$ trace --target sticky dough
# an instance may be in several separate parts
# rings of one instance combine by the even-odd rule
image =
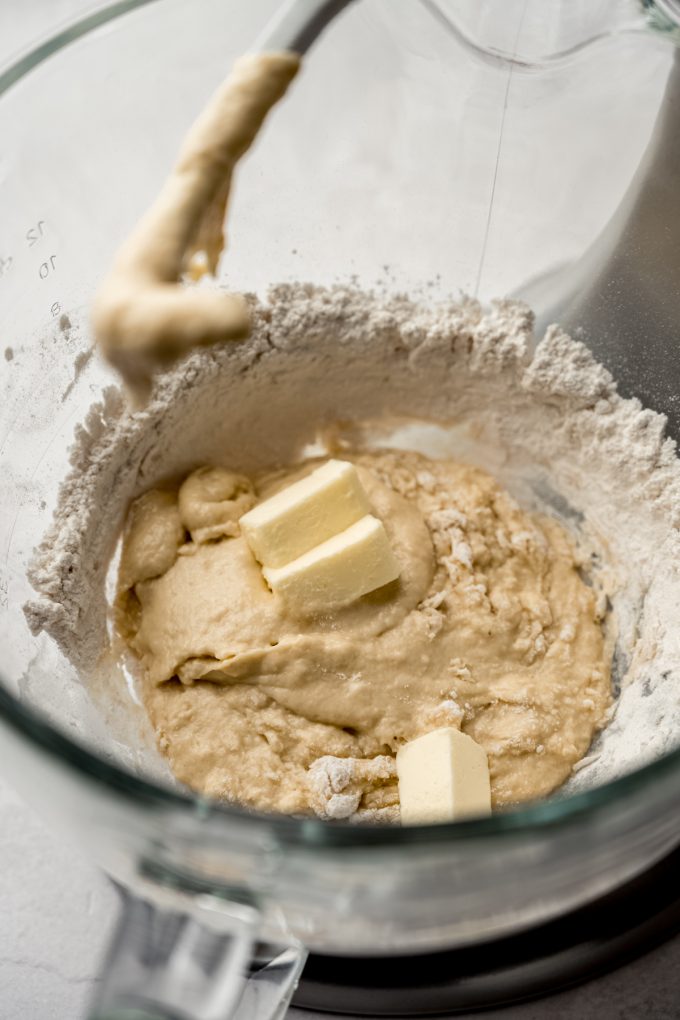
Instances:
[[[179,282],[185,272],[196,277],[204,271],[214,273],[224,244],[223,225],[234,166],[253,142],[269,110],[283,96],[300,65],[295,53],[268,53],[242,56],[186,136],[177,164],[149,210],[120,249],[112,269],[95,298],[91,312],[95,336],[102,351],[123,376],[138,401],[146,397],[154,371],[196,346],[247,336],[250,318],[244,298],[218,290],[185,286]]]
[[[415,453],[393,451],[353,455],[374,511],[383,521],[402,569],[399,581],[329,616],[293,616],[269,589],[237,526],[238,517],[253,503],[312,469],[318,461],[286,473],[250,481],[219,468],[194,473],[177,489],[147,493],[131,508],[124,538],[117,605],[118,626],[143,667],[142,694],[163,751],[178,779],[202,793],[262,809],[343,817],[396,820],[399,814],[393,755],[404,742],[441,725],[461,727],[488,751],[495,807],[546,795],[567,778],[605,720],[610,701],[610,664],[593,591],[581,579],[572,542],[556,520],[529,515],[484,471],[457,463],[429,460]]]

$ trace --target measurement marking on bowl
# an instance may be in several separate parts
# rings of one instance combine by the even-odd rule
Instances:
[[[39,220],[35,226],[30,228],[26,232],[25,237],[28,243],[29,247],[31,247],[43,236],[45,224],[45,220]]]
[[[50,228],[49,222],[42,218],[36,218],[23,234],[24,247],[31,249],[46,239],[49,240]],[[52,252],[47,258],[42,260],[37,266],[38,277],[42,280],[46,280],[52,278],[58,270],[57,260],[58,256],[56,252]],[[4,257],[0,256],[0,278],[8,272],[15,262],[13,254]],[[53,295],[53,299],[50,305],[50,314],[53,319],[62,313],[62,305],[59,300],[55,300]]]
[[[46,279],[50,274],[56,270],[56,255],[51,255],[47,261],[41,263],[39,270],[40,279]]]

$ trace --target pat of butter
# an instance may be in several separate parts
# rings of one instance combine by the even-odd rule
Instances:
[[[371,512],[371,507],[354,465],[344,461],[330,460],[305,478],[289,486],[249,511],[240,518],[241,531],[256,558],[263,566],[276,568],[285,566],[315,547],[341,532]]]
[[[398,750],[396,761],[402,824],[409,825],[450,821],[475,815],[489,814],[491,809],[489,769],[486,752],[475,740],[455,728],[445,727],[426,734],[408,743]]]
[[[279,593],[291,604],[308,610],[336,608],[350,603],[362,596],[394,580],[399,576],[400,568],[395,558],[382,522],[369,514],[348,528],[280,568],[264,567],[263,573],[272,590]]]

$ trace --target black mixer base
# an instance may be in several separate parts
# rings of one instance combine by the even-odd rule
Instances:
[[[680,931],[680,847],[648,871],[600,899],[565,916],[522,933],[470,947],[413,956],[362,958],[311,955],[293,1001],[296,1006],[330,1013],[380,1017],[416,1017],[446,1015],[496,1008],[543,996],[591,979],[636,957]]]

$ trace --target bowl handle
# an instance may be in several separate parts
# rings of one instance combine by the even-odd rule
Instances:
[[[124,908],[110,947],[104,974],[89,1014],[89,1020],[283,1020],[308,953],[294,938],[275,943],[258,941],[261,916],[254,905],[221,900],[218,896],[202,894],[192,897],[187,909],[177,909],[177,905],[131,894],[119,886]]]

